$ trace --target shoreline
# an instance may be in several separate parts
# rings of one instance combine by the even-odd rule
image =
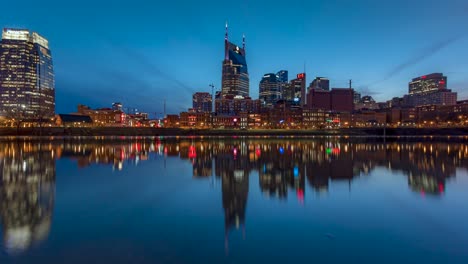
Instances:
[[[236,129],[192,129],[170,128],[149,128],[145,127],[141,128],[127,127],[74,127],[70,128],[56,127],[46,127],[42,128],[0,128],[0,137],[32,137],[41,136],[48,137],[52,136],[63,137],[93,137],[97,136],[112,137],[153,136],[184,136],[248,136],[315,136],[352,136],[393,137],[448,136],[468,136],[468,128],[462,128],[458,127],[450,128],[355,128],[349,128],[325,130],[300,130],[278,129],[234,130]]]

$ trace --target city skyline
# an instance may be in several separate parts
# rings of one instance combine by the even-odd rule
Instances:
[[[327,76],[330,80],[330,87],[345,87],[348,79],[353,79],[353,87],[363,95],[371,95],[379,102],[406,93],[408,83],[413,77],[433,72],[442,72],[450,77],[449,89],[459,93],[459,99],[465,99],[468,95],[466,91],[468,67],[464,62],[467,57],[465,48],[467,42],[465,24],[468,5],[462,1],[452,1],[441,6],[435,1],[414,1],[400,8],[401,2],[370,4],[358,0],[353,6],[347,3],[336,5],[326,3],[298,1],[287,6],[272,5],[265,7],[260,2],[248,7],[242,0],[239,4],[241,12],[226,12],[223,4],[186,3],[176,7],[176,3],[159,5],[156,16],[141,8],[133,7],[127,10],[117,6],[110,9],[105,17],[99,12],[105,6],[98,6],[93,11],[83,10],[83,15],[68,18],[61,6],[53,2],[40,4],[37,8],[51,9],[51,16],[44,20],[30,9],[19,15],[7,14],[0,19],[2,27],[28,28],[37,32],[49,39],[54,55],[54,69],[56,73],[57,103],[57,112],[70,112],[80,103],[98,107],[117,101],[131,107],[136,107],[150,113],[163,112],[163,100],[168,99],[167,113],[177,113],[191,105],[191,95],[197,91],[212,91],[208,84],[214,83],[217,90],[221,89],[220,59],[223,55],[223,35],[225,20],[230,23],[230,35],[234,43],[240,43],[244,32],[247,38],[251,97],[257,98],[259,82],[264,73],[282,69],[288,70],[291,76],[304,71],[304,65],[310,81],[317,76]],[[294,14],[278,19],[269,14],[280,10],[286,13],[295,10]],[[128,10],[128,15],[142,14],[132,21],[116,19]],[[165,12],[175,10],[186,16],[169,18]],[[434,19],[431,14],[449,14],[443,19]],[[52,23],[60,20],[64,22],[59,25]],[[88,93],[94,93],[94,97],[84,96]],[[170,100],[170,96],[177,96],[177,100]],[[414,17],[414,11],[418,11],[419,16]],[[257,19],[255,14],[264,14]],[[148,10],[156,10],[151,5]],[[17,4],[11,3],[13,9]]]

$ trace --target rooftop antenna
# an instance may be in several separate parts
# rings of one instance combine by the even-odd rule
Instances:
[[[225,29],[225,59],[226,61],[229,60],[229,56],[228,49],[229,45],[228,36],[228,23],[226,20]]]
[[[350,79],[349,82],[349,89],[352,89],[352,79]]]
[[[208,86],[212,88],[211,89],[212,95],[211,93],[212,101],[212,112],[214,112],[214,106],[215,98],[214,89],[215,87],[213,83],[212,83]]]
[[[243,44],[244,56],[245,54],[245,34],[243,34]]]

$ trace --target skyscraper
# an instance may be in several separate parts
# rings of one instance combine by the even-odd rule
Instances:
[[[281,99],[281,89],[280,85],[279,76],[273,73],[268,73],[270,74],[265,74],[260,82],[259,87],[259,98],[262,102],[263,105],[267,107],[272,107],[277,101]]]
[[[290,81],[289,86],[283,92],[283,99],[284,99],[289,102],[293,105],[297,105],[304,106],[306,103],[306,90],[305,92],[306,84],[306,74],[304,73],[299,73],[298,75],[297,73],[297,78]]]
[[[21,116],[36,119],[48,118],[54,116],[55,110],[55,84],[53,66],[51,52],[49,48],[48,41],[37,33],[22,29],[15,29],[5,28],[3,30],[2,39],[0,47],[0,114],[15,117]]]
[[[277,73],[279,81],[279,82],[283,83],[287,83],[288,81],[288,71],[286,70],[282,70]]]
[[[200,112],[212,112],[212,96],[210,93],[206,92],[198,92],[193,94],[193,102],[192,106],[195,111]]]
[[[225,57],[223,61],[222,74],[222,96],[227,96],[227,95],[249,97],[249,77],[246,59],[245,44],[245,35],[243,38],[243,44],[242,48],[228,41],[228,27],[226,23],[225,44]]]

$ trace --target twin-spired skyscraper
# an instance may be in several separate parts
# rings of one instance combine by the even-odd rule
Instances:
[[[245,42],[245,36],[243,37],[243,41],[242,48],[230,42],[228,38],[228,26],[226,22],[225,43],[225,57],[223,61],[222,74],[222,97],[231,96],[236,96],[249,97],[249,77],[246,59]]]
[[[0,45],[0,115],[14,118],[17,117],[36,119],[53,117],[55,113],[55,82],[51,52],[49,48],[48,41],[37,33],[22,29],[16,29],[4,28],[2,34],[2,39]]]

